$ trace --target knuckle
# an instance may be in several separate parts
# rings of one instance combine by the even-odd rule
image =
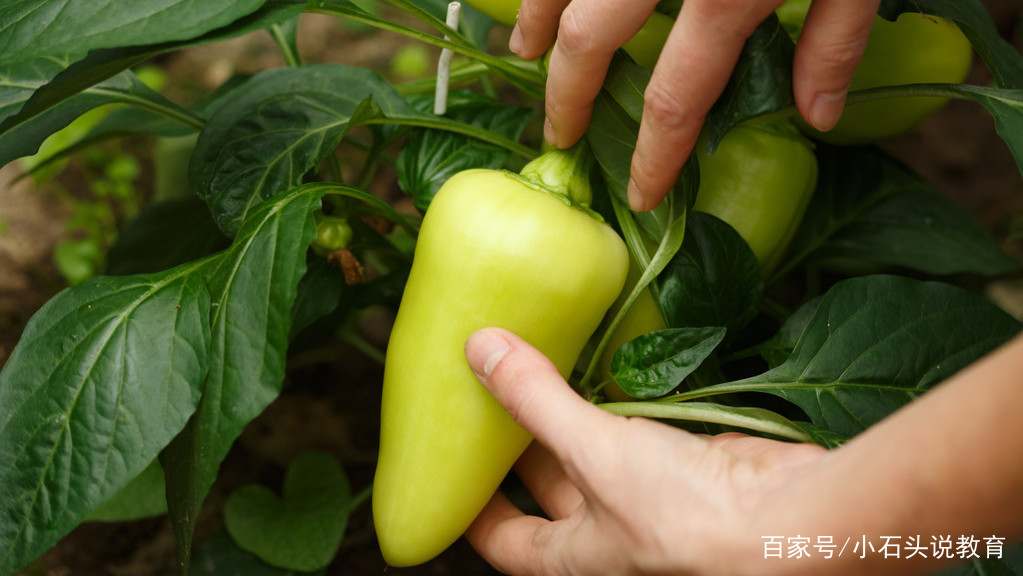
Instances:
[[[659,129],[671,131],[681,129],[685,123],[684,118],[685,104],[678,96],[657,84],[651,83],[644,94],[644,108],[643,112],[644,120],[656,123]]]
[[[855,38],[833,39],[826,45],[815,51],[815,67],[827,73],[848,72],[855,68],[862,56],[866,46],[866,38]]]
[[[594,53],[598,46],[598,40],[599,34],[595,34],[584,11],[575,8],[570,4],[561,15],[558,31],[558,42],[559,48],[568,54],[577,55],[585,55]]]

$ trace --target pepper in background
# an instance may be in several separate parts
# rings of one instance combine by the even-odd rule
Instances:
[[[875,87],[921,83],[961,83],[966,77],[971,66],[973,52],[969,41],[953,22],[930,15],[906,12],[900,15],[894,23],[876,16],[865,52],[850,85],[850,92]],[[834,144],[862,144],[903,133],[936,112],[948,101],[944,97],[898,97],[875,100],[847,105],[839,124],[829,132],[821,133],[801,124],[814,138]],[[798,40],[811,0],[789,0],[776,11],[780,21],[794,41]]]
[[[463,346],[469,334],[492,325],[512,330],[546,354],[567,379],[582,350],[623,287],[628,268],[628,253],[620,237],[589,209],[588,150],[579,145],[575,149],[550,151],[524,167],[520,176],[506,171],[474,169],[454,175],[437,193],[425,215],[414,256],[413,265],[389,341],[385,364],[379,460],[373,490],[373,514],[381,551],[389,566],[410,566],[430,560],[454,542],[480,512],[531,439],[479,383],[465,360]]]

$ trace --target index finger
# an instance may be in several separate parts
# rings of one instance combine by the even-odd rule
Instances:
[[[779,0],[688,0],[683,3],[681,11],[656,65],[644,96],[644,109],[631,169],[629,188],[629,203],[632,210],[650,210],[657,206],[676,182],[682,167],[695,145],[705,116],[724,89],[746,41],[756,28],[783,1]]]

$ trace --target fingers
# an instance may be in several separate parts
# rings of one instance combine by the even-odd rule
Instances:
[[[664,48],[645,92],[644,109],[635,153],[632,161],[629,188],[629,205],[634,210],[650,210],[658,205],[678,178],[680,171],[696,142],[705,116],[725,87],[746,40],[756,27],[780,4],[782,0],[686,0]]]
[[[592,444],[613,435],[618,427],[618,418],[590,404],[573,391],[546,357],[519,337],[503,329],[488,328],[479,331],[470,336],[465,345],[467,361],[481,382],[504,407],[516,422],[529,432],[562,463],[573,463],[583,454],[593,451]]]
[[[557,32],[559,20],[564,9],[569,4],[570,0],[523,0],[519,9],[518,18],[509,43],[509,49],[521,58],[529,61],[541,57],[553,43]]]
[[[796,50],[793,66],[793,89],[797,107],[805,120],[816,129],[826,131],[834,127],[840,119],[851,80],[865,49],[878,6],[880,0],[814,0],[809,10]]]
[[[640,30],[656,4],[656,0],[575,0],[562,12],[557,33],[557,41],[551,55],[546,93],[546,109],[545,140],[556,147],[565,148],[576,143],[586,132],[592,112],[593,102],[601,88],[614,52]]]
[[[574,483],[568,478],[560,464],[547,449],[534,441],[514,465],[516,473],[539,504],[551,519],[557,520],[567,517],[583,503],[583,496]]]
[[[476,552],[499,571],[508,574],[523,574],[554,573],[549,571],[540,571],[551,556],[549,552],[554,536],[550,521],[537,517],[524,515],[501,492],[497,492],[467,530],[465,536]]]

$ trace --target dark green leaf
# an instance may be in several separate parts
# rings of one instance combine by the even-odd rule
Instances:
[[[85,521],[115,522],[130,521],[163,514],[167,512],[164,475],[158,461],[155,460],[133,479],[112,498],[104,503],[87,517]]]
[[[497,169],[503,167],[511,154],[507,149],[463,135],[435,129],[413,128],[409,133],[398,157],[396,168],[399,177],[398,184],[404,192],[415,199],[415,205],[421,212],[425,212],[434,195],[448,178],[458,172],[473,168]],[[445,117],[479,127],[517,141],[532,115],[532,110],[528,108],[507,106],[491,99],[468,92],[456,92],[449,95],[448,108]]]
[[[0,134],[33,120],[53,107],[73,98],[76,94],[158,54],[215,41],[223,40],[263,28],[295,16],[301,12],[304,3],[297,0],[269,0],[258,10],[227,25],[197,37],[151,45],[93,50],[79,62],[76,55],[37,56],[29,60],[20,60],[0,65],[0,130]]]
[[[669,327],[725,326],[728,330],[728,339],[732,338],[756,315],[763,288],[759,264],[751,249],[733,228],[714,216],[695,212],[690,215],[685,241],[680,250],[657,279],[660,292],[660,303]]]
[[[594,113],[586,135],[587,140],[604,177],[609,192],[620,204],[628,206],[627,186],[630,176],[631,162],[637,140],[639,125],[606,89],[599,94],[594,104]],[[659,243],[670,223],[667,203],[663,202],[651,211],[634,213],[632,216],[646,237],[652,242]],[[634,70],[625,65],[621,70]],[[619,82],[615,84],[624,87],[624,83]],[[636,77],[630,76],[633,82]]]
[[[300,282],[292,310],[292,318],[291,335],[292,339],[300,332],[322,317],[334,311],[338,306],[345,283],[344,274],[340,268],[327,262],[326,258],[311,253],[308,260],[306,273]]]
[[[608,72],[603,88],[631,119],[638,123],[642,118],[645,90],[652,75],[651,71],[635,63],[631,59],[618,56],[614,58]]]
[[[975,294],[948,284],[918,281],[896,276],[869,276],[842,281],[826,293],[787,361],[763,374],[740,381],[712,386],[692,393],[691,397],[742,391],[758,391],[773,394],[793,402],[809,415],[813,423],[825,430],[850,437],[876,423],[906,403],[1015,336],[1023,325],[993,304]]]
[[[201,258],[227,247],[229,242],[212,221],[204,203],[192,196],[149,205],[120,232],[108,255],[107,274],[121,275],[153,272]]]
[[[821,297],[817,297],[803,305],[787,319],[777,334],[759,347],[759,352],[771,368],[775,368],[787,360],[803,332],[819,306]]]
[[[187,113],[146,86],[132,72],[124,72],[118,75],[79,93],[27,121],[18,123],[0,134],[0,166],[17,158],[34,154],[45,139],[58,130],[66,126],[83,113],[98,106],[115,103],[137,103]]]
[[[614,99],[607,91],[601,91],[594,103],[594,111],[586,136],[593,154],[602,171],[609,191],[620,203],[627,205],[627,185],[630,175],[631,161],[635,148],[639,125]]]
[[[199,407],[185,428],[160,456],[167,477],[169,509],[183,562],[189,563],[191,539],[199,509],[215,478],[221,462],[246,424],[258,415],[279,394],[282,383],[292,308],[298,284],[306,269],[305,253],[315,234],[313,211],[321,206],[321,197],[328,185],[308,184],[267,200],[251,211],[230,249],[211,260],[206,267],[206,278],[212,298],[210,368]]]
[[[304,175],[335,149],[349,128],[360,121],[382,115],[407,114],[410,110],[405,102],[386,81],[370,71],[338,64],[327,64],[271,70],[256,75],[232,93],[233,97],[212,114],[199,137],[189,172],[193,190],[210,206],[221,229],[233,235],[252,209],[263,200],[300,183]]]
[[[739,60],[724,91],[708,115],[705,125],[708,152],[713,153],[720,141],[731,128],[750,118],[791,106],[794,102],[792,91],[792,64],[794,53],[794,44],[773,13],[754,32],[745,44]]]
[[[727,330],[723,327],[702,327],[698,328],[681,328],[661,330],[642,335],[624,344],[615,351],[611,365],[612,377],[627,394],[636,398],[647,399],[663,396],[675,388],[707,358],[724,338]]]
[[[897,266],[939,275],[962,273],[994,275],[1018,269],[1021,265],[1006,254],[983,227],[971,215],[949,199],[938,194],[925,182],[902,165],[873,148],[827,147],[822,145],[818,149],[820,172],[818,187],[792,244],[791,257],[775,275],[779,277],[802,261],[827,262],[866,262],[889,266]]]
[[[209,365],[208,353],[210,297],[198,264],[190,264],[163,273],[128,277],[99,277],[56,295],[33,318],[0,375],[0,483],[4,493],[0,506],[0,574],[10,574],[49,548],[150,464],[162,448],[180,431],[195,409]]]
[[[347,525],[352,496],[348,480],[340,464],[329,453],[309,452],[297,457],[287,468],[281,498],[261,485],[245,485],[229,496],[224,506],[225,526],[237,544],[273,566],[299,571],[312,571],[326,567],[336,554]]]
[[[219,27],[227,25],[259,8],[266,0],[221,0],[217,2],[194,2],[190,0],[135,0],[131,2],[69,2],[61,0],[21,0],[0,6],[0,28],[4,33],[0,46],[0,62],[4,62],[71,53],[82,54],[100,48],[150,44],[194,38]]]
[[[196,559],[189,572],[189,576],[321,576],[325,570],[318,570],[314,572],[302,573],[275,567],[265,563],[256,556],[240,548],[224,530],[220,530],[202,544],[199,549]]]
[[[884,18],[893,21],[903,12],[921,12],[945,18],[955,22],[966,36],[992,72],[998,86],[1004,88],[1023,88],[1023,60],[1016,49],[1002,38],[983,3],[979,0],[882,0],[878,12]]]

